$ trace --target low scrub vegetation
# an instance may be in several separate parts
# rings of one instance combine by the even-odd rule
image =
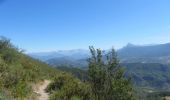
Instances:
[[[60,76],[56,77],[52,83],[48,86],[47,91],[48,92],[50,92],[52,94],[50,98],[50,100],[71,100],[69,99],[74,100],[90,100],[90,88],[87,84],[82,82],[79,80],[75,78],[71,75],[66,73],[62,73]]]
[[[47,91],[51,93],[51,95],[50,100],[135,100],[135,98],[133,94],[133,90],[130,79],[125,78],[124,73],[124,71],[121,66],[120,66],[115,53],[114,49],[106,55],[103,55],[101,50],[97,48],[97,50],[90,46],[90,50],[92,55],[90,59],[89,58],[88,78],[86,81],[81,81],[68,74],[64,74],[54,79],[54,81],[48,86]],[[108,60],[103,60],[106,58]]]
[[[46,64],[39,61],[31,58],[22,53],[22,52],[11,44],[9,40],[3,37],[1,37],[0,40],[0,100],[11,100],[8,98],[17,98],[22,100],[28,96],[32,93],[32,88],[31,84],[41,81],[41,80],[55,76],[60,72],[55,69],[51,68],[47,65]]]

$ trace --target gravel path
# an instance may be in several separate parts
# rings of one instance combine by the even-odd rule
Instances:
[[[45,90],[50,83],[50,81],[48,80],[46,80],[40,83],[35,86],[34,91],[37,95],[37,96],[36,100],[48,100],[49,96],[49,94],[45,92]]]

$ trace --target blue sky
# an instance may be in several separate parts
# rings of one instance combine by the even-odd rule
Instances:
[[[0,0],[0,35],[5,36],[11,39],[13,43],[19,47],[24,49],[28,52],[32,52],[53,51],[57,50],[80,49],[87,49],[89,45],[93,45],[98,48],[107,49],[113,46],[116,48],[120,48],[128,43],[139,44],[152,44],[165,43],[170,42],[170,0]]]

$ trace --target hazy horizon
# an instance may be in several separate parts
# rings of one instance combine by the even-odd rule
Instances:
[[[34,54],[38,53],[36,54],[41,53],[47,53],[58,52],[62,51],[60,52],[67,51],[76,51],[77,50],[84,51],[82,50],[89,51],[89,47],[85,48],[84,49],[82,48],[67,49],[57,49],[59,50],[55,49],[57,50],[43,51],[44,50],[40,51],[32,51],[34,52],[25,51],[26,54]],[[116,48],[112,46],[109,48],[104,49],[100,47],[97,48],[104,50],[109,50],[113,48],[117,51],[118,50],[122,49],[130,44],[130,45],[139,46],[153,46],[165,44],[169,44],[170,42],[165,42],[167,43],[152,44],[138,44],[128,43],[125,45],[119,48]],[[96,48],[95,45],[94,47]],[[21,49],[22,49],[22,48],[21,47]]]
[[[117,0],[59,0],[25,0],[27,1],[19,0],[0,0],[0,36],[4,36],[11,39],[12,43],[20,48],[26,50],[26,52],[45,52],[61,50],[84,49],[88,49],[88,46],[92,45],[97,48],[108,49],[113,46],[117,49],[121,48],[127,44],[130,43],[137,45],[155,44],[170,43],[170,12],[169,0],[132,0],[128,1],[124,0],[117,1]]]

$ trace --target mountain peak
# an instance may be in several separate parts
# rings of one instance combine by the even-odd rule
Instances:
[[[134,47],[135,45],[131,43],[129,43],[125,46],[128,47]]]

